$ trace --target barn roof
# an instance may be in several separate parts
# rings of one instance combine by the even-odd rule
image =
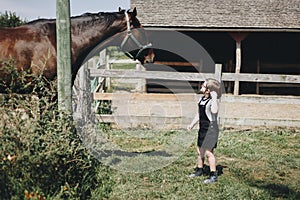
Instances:
[[[300,29],[300,0],[131,0],[131,7],[136,7],[138,12],[138,18],[144,27],[181,28],[220,29],[287,29],[299,31]]]

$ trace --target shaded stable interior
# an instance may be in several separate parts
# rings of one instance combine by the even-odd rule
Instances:
[[[284,75],[300,75],[300,60],[298,48],[300,45],[300,33],[296,32],[251,32],[241,41],[241,73],[281,74]],[[235,72],[236,55],[235,54],[236,42],[228,32],[198,31],[182,31],[180,32],[190,37],[199,43],[208,53],[216,64],[222,64],[222,72]],[[145,66],[147,71],[155,70],[187,72],[214,73],[213,69],[207,69],[187,64],[191,62],[198,62],[197,58],[193,60],[188,61],[184,59],[179,55],[163,50],[156,49],[156,55],[155,59],[156,63],[168,63],[167,68],[157,64]],[[245,82],[240,82],[239,94],[287,95],[300,95],[300,84],[282,83],[267,83]],[[167,93],[181,93],[188,92],[191,87],[196,92],[199,86],[199,82],[191,82],[187,85],[185,81],[179,81],[151,80],[147,79],[147,92],[152,93],[160,92]],[[234,84],[233,82],[224,82],[226,93],[232,93]],[[182,65],[178,64],[183,61]]]

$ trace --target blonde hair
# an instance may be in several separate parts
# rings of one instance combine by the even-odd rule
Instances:
[[[207,88],[211,91],[215,91],[217,94],[218,95],[217,98],[220,98],[222,96],[221,85],[219,81],[215,79],[211,78],[207,78],[209,79],[206,79]]]

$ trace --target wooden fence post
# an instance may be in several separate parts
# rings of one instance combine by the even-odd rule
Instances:
[[[221,83],[221,87],[223,87],[222,82],[222,64],[215,64],[215,79],[219,81]],[[224,123],[224,112],[223,107],[223,105],[221,110],[221,107],[220,105],[218,118],[219,124],[221,129],[223,129]],[[220,102],[222,105],[222,98],[221,96]]]
[[[146,79],[139,79],[136,86],[136,91],[142,93],[146,92]],[[145,67],[140,63],[137,63],[136,66],[136,71],[145,71]]]
[[[72,80],[71,71],[71,45],[70,22],[70,0],[56,0],[56,24],[57,46],[57,66],[58,88],[58,109],[61,111],[65,111],[71,113],[72,111],[72,95],[71,84]]]
[[[222,79],[221,75],[222,77],[222,64],[216,64],[215,67],[215,79],[219,81],[221,84]]]
[[[106,56],[106,63],[105,68],[106,70],[110,70],[111,68],[110,59],[108,53]],[[109,77],[106,78],[106,83],[105,83],[107,90],[110,90],[111,88],[111,78]]]
[[[87,63],[85,63],[81,68],[79,71],[80,78],[79,81],[79,86],[80,90],[79,95],[79,103],[78,101],[79,108],[79,112],[81,115],[81,120],[82,118],[85,122],[89,119],[91,112],[91,106],[92,102],[91,91],[91,84],[89,76],[89,72]]]

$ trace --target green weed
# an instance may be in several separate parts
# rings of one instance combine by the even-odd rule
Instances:
[[[13,82],[6,86],[6,94],[2,94],[0,98],[0,139],[1,143],[0,148],[0,199],[89,199],[95,194],[101,198],[107,197],[110,193],[113,182],[108,175],[110,170],[93,158],[82,144],[80,139],[76,133],[72,120],[67,114],[58,112],[56,97],[56,83],[47,81],[40,77],[33,77],[30,82],[31,86],[30,93],[24,94],[18,94],[14,92],[22,92],[17,88],[19,83],[17,80],[23,80],[28,77],[32,77],[32,75],[28,75],[26,71],[13,71]],[[20,88],[24,91],[28,92],[27,88]],[[13,66],[9,63],[8,69]]]

